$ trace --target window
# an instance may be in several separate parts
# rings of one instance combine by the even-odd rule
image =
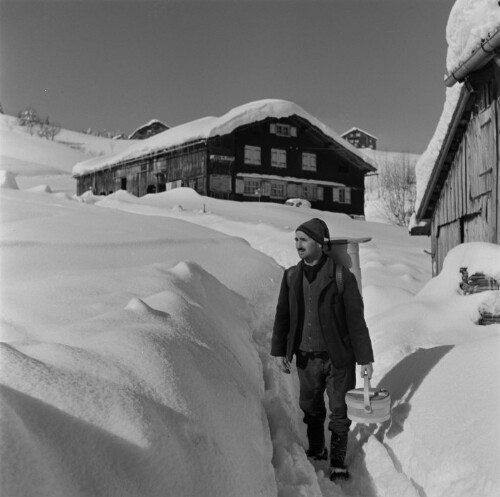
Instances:
[[[261,186],[260,181],[259,179],[244,178],[244,195],[252,195],[252,196],[256,195],[257,190],[259,190]]]
[[[351,188],[349,187],[333,187],[333,202],[349,204],[351,204]]]
[[[303,196],[308,200],[315,200],[317,197],[317,187],[316,185],[304,184],[302,188],[303,192]]]
[[[271,164],[273,167],[286,168],[287,164],[286,163],[286,150],[272,148],[271,151]]]
[[[291,183],[287,183],[287,197],[292,198],[298,197],[298,198],[302,197],[302,186],[298,184]]]
[[[302,168],[303,170],[312,171],[316,171],[316,154],[303,152],[302,155]]]
[[[278,124],[276,126],[276,133],[277,135],[286,136],[291,136],[291,133],[290,126],[286,125]]]
[[[244,156],[244,160],[245,164],[257,165],[261,165],[261,148],[256,146],[245,145]]]
[[[285,198],[286,196],[286,183],[284,182],[271,182],[271,187],[270,196],[274,198]]]
[[[270,133],[285,137],[296,137],[297,135],[297,128],[293,126],[285,124],[273,123],[270,126]]]
[[[344,199],[345,203],[350,204],[351,204],[351,189],[350,187],[346,187],[345,190],[345,195]]]

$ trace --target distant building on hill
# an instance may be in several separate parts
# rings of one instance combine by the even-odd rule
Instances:
[[[129,135],[128,140],[143,140],[151,137],[157,134],[169,129],[170,128],[157,119],[154,119],[149,122],[141,126]]]
[[[343,138],[357,148],[377,149],[377,138],[370,134],[356,127],[353,127],[341,135],[342,139]]]
[[[294,103],[281,100],[262,100],[234,108],[220,117],[205,117],[167,130],[134,144],[117,154],[96,158],[77,164],[72,171],[77,181],[77,194],[81,195],[91,187],[98,193],[108,193],[122,189],[139,196],[183,186],[192,188],[200,194],[221,199],[244,201],[261,201],[282,203],[291,198],[308,200],[313,208],[355,215],[364,215],[364,175],[374,170],[369,158]]]

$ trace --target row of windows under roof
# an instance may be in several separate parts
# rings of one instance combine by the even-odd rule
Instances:
[[[243,189],[242,193],[246,196],[268,196],[272,198],[284,199],[292,197],[299,197],[314,201],[324,201],[324,189],[322,186],[313,184],[292,184],[285,181],[279,181],[273,180],[269,181],[258,178],[253,178],[243,177]],[[339,203],[351,204],[351,187],[335,186],[331,188],[331,201]]]
[[[244,163],[250,165],[262,165],[262,152],[261,147],[257,146],[246,145],[244,151]],[[271,167],[286,168],[287,166],[287,152],[285,149],[271,148]],[[306,171],[316,171],[317,167],[316,154],[308,152],[302,152],[302,169]]]

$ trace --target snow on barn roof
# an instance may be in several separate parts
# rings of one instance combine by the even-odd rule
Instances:
[[[481,46],[485,39],[489,39],[500,27],[500,9],[497,0],[456,0],[449,17],[446,30],[446,35],[448,46],[446,65],[449,74],[453,73],[469,58],[471,53],[477,51]],[[439,167],[439,159],[447,134],[449,133],[460,103],[463,99],[462,84],[457,84],[446,89],[446,96],[443,111],[433,136],[426,150],[422,155],[416,166],[417,190],[415,209],[420,220],[425,210],[424,198],[429,187],[435,168]]]
[[[270,117],[279,118],[290,117],[294,115],[301,117],[317,128],[324,134],[366,163],[370,164],[369,159],[353,146],[317,119],[293,102],[275,99],[266,99],[245,104],[234,108],[220,117],[204,117],[169,129],[150,138],[136,142],[120,153],[100,157],[78,163],[73,167],[73,176],[78,176],[105,168],[127,160],[131,160],[187,143],[207,139],[212,137],[231,133],[235,129],[244,125],[263,120]]]

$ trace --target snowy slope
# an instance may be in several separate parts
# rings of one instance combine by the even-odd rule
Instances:
[[[456,249],[441,277],[429,282],[430,264],[425,253],[427,240],[409,238],[405,229],[350,219],[342,215],[270,204],[234,203],[201,197],[187,188],[138,199],[123,192],[95,200],[95,204],[74,201],[57,194],[2,189],[2,441],[2,485],[8,495],[179,495],[388,496],[495,495],[499,456],[496,418],[500,409],[492,392],[498,391],[498,326],[477,327],[478,308],[492,298],[490,293],[466,297],[456,294],[461,265],[498,274],[498,248],[483,244]],[[297,376],[278,373],[268,354],[271,325],[282,265],[294,264],[293,229],[314,214],[328,221],[334,236],[371,236],[373,241],[361,246],[364,299],[376,357],[374,382],[390,389],[394,402],[392,423],[379,427],[353,426],[348,459],[355,479],[335,485],[325,477],[326,467],[312,466],[304,455],[305,433],[297,403]]]
[[[135,141],[119,140],[113,140],[63,129],[58,133],[53,141],[38,137],[35,133],[32,137],[23,127],[18,126],[16,117],[0,114],[0,169],[8,171],[15,175],[22,189],[40,185],[40,177],[49,177],[53,188],[71,194],[75,193],[76,189],[75,181],[71,176],[72,170],[76,163],[105,154],[116,153],[130,146]]]

